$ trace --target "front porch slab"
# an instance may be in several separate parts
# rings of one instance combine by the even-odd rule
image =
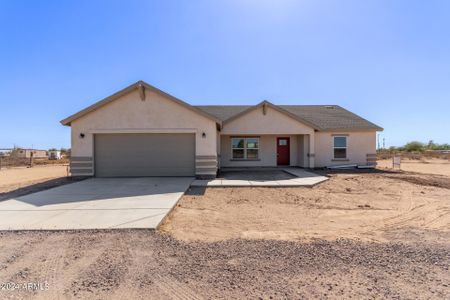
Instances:
[[[300,168],[289,167],[291,168],[268,170],[260,171],[262,169],[234,171],[230,179],[227,179],[225,174],[224,178],[218,178],[210,180],[194,180],[191,184],[192,187],[311,187],[324,181],[328,180],[328,177],[319,175]],[[291,175],[289,179],[285,179],[284,176],[280,176],[279,172],[284,172]],[[271,176],[267,176],[267,172],[273,172],[273,179],[270,179]],[[239,179],[239,173],[241,173],[243,179]],[[262,176],[258,172],[265,172]],[[274,179],[280,177],[284,179]]]

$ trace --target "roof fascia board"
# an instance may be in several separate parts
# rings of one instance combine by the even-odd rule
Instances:
[[[373,132],[380,131],[384,131],[384,129],[380,127],[377,126],[376,128],[336,128],[328,129],[326,128],[319,131],[324,132],[370,132],[375,131]]]

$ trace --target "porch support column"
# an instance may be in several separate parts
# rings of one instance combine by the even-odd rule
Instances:
[[[315,164],[315,140],[314,133],[313,133],[309,135],[309,145],[308,158],[308,162],[309,168],[314,168]]]

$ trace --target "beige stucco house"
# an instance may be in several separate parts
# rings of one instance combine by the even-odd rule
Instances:
[[[15,155],[19,158],[29,158],[33,157],[34,158],[46,158],[47,156],[47,152],[46,150],[30,149],[26,149],[20,148],[15,151]]]
[[[124,89],[61,121],[63,125],[71,126],[71,171],[73,176],[121,177],[126,176],[183,176],[214,177],[218,168],[295,166],[307,168],[323,167],[340,164],[357,164],[364,165],[374,163],[376,148],[376,132],[382,128],[336,105],[275,105],[267,101],[251,106],[192,106],[144,82],[140,81]]]

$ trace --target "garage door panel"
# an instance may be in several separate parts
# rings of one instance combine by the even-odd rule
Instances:
[[[193,176],[195,172],[195,134],[97,134],[95,138],[95,174],[99,177],[155,176]]]

